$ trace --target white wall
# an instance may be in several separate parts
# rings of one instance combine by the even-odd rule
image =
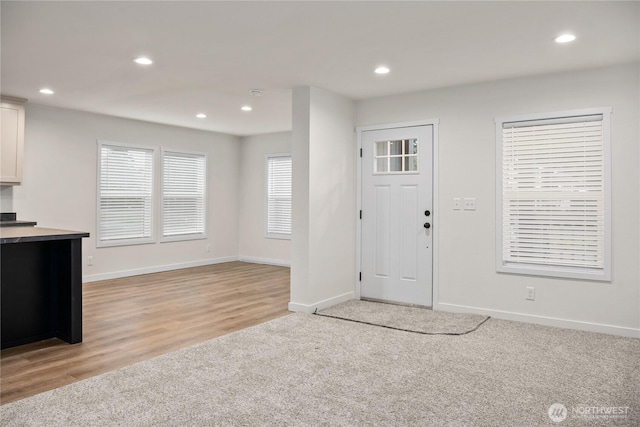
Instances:
[[[0,186],[0,212],[14,212],[13,205],[13,186],[6,186],[2,185],[4,186]]]
[[[91,232],[91,237],[83,240],[83,274],[85,281],[216,262],[238,258],[238,217],[240,170],[240,141],[238,137],[55,108],[27,103],[24,177],[23,184],[12,189],[12,204],[20,219],[37,221],[39,226]],[[195,151],[208,153],[208,239],[202,240],[102,248],[96,248],[96,188],[97,140],[101,140]],[[94,256],[94,266],[87,266],[87,256]]]
[[[440,119],[439,131],[439,211],[435,213],[439,221],[439,309],[453,311],[476,311],[500,317],[636,336],[640,336],[640,277],[638,260],[640,255],[639,205],[640,183],[638,160],[640,155],[639,108],[640,95],[639,68],[638,64],[509,80],[435,90],[357,102],[357,125],[369,125],[435,118]],[[549,112],[606,106],[611,106],[613,192],[612,196],[613,278],[611,283],[503,274],[495,273],[495,232],[495,117],[530,113]],[[453,197],[476,197],[477,211],[452,211]],[[525,289],[528,285],[536,288],[536,301],[525,301]]]
[[[353,101],[321,89],[310,87],[300,87],[293,90],[293,234],[290,310],[310,312],[354,297],[355,287],[355,181],[355,154],[354,107]]]
[[[270,154],[291,154],[291,132],[283,132],[245,137],[241,139],[241,186],[239,220],[239,246],[240,260],[254,262],[288,266],[291,262],[291,240],[265,238],[266,180],[266,156]]]

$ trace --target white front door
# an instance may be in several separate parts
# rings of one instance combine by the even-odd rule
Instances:
[[[428,306],[432,306],[432,264],[433,208],[432,195],[433,125],[418,126],[366,131],[362,131],[362,215],[361,262],[362,274],[360,295],[364,298]]]

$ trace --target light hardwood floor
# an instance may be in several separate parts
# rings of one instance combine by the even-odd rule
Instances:
[[[0,354],[0,402],[3,404],[113,370],[285,315],[289,298],[289,268],[236,262],[227,263],[83,284],[83,342],[72,346],[56,338],[3,350]]]

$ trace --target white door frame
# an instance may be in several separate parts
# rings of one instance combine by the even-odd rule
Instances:
[[[357,140],[356,147],[357,198],[356,199],[356,260],[355,296],[359,300],[361,296],[361,291],[360,272],[362,271],[361,262],[361,252],[362,222],[359,218],[362,207],[362,159],[360,155],[362,147],[362,133],[365,131],[382,130],[398,128],[422,126],[433,126],[433,162],[432,169],[433,179],[432,183],[433,187],[433,214],[431,222],[433,226],[433,230],[432,297],[432,310],[438,310],[439,298],[439,185],[438,177],[439,151],[438,137],[439,133],[439,119],[425,120],[356,127]]]

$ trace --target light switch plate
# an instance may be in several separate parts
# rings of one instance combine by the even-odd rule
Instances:
[[[474,198],[465,198],[464,201],[464,210],[476,210],[476,199]]]

